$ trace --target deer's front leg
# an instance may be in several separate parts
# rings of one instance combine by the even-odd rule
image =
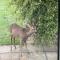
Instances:
[[[27,53],[30,54],[27,46],[28,45],[27,42],[27,38],[26,38],[22,41],[24,41],[24,44],[27,50]]]
[[[22,43],[24,44],[22,45],[25,45],[27,49],[27,40],[28,39],[24,38]]]

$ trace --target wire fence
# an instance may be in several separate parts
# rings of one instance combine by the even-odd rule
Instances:
[[[55,47],[53,49],[52,48],[47,48],[44,45],[41,45],[40,47],[37,47],[31,43],[27,43],[27,45],[28,47],[27,48],[25,47],[25,48],[20,48],[20,47],[18,47],[15,49],[13,50],[10,49],[13,48],[11,44],[9,48],[6,47],[6,48],[2,46],[0,46],[0,50],[1,50],[1,47],[3,47],[3,51],[2,52],[0,51],[0,60],[50,60],[48,59],[48,54],[47,53],[50,52],[50,53],[55,52],[56,54],[57,55],[56,51],[57,52],[57,48]],[[11,37],[9,35],[6,35],[6,36],[0,36],[0,39],[6,38],[7,39]],[[23,54],[23,56],[21,56],[21,52]],[[8,50],[7,52],[5,51],[4,50]],[[4,58],[1,57],[3,56]],[[7,45],[8,47],[9,45]],[[22,57],[24,57],[23,59]],[[17,49],[17,51],[16,50]],[[14,56],[16,56],[14,57]],[[32,58],[32,57],[34,57]],[[25,58],[27,58],[25,59]],[[38,59],[38,58],[40,58]],[[52,60],[54,60],[52,59]],[[18,45],[19,46],[19,45]],[[9,49],[9,50],[8,49]],[[25,56],[25,57],[24,57]],[[40,56],[40,57],[39,57]],[[56,56],[57,57],[57,56]],[[14,59],[13,58],[14,58]],[[55,59],[56,60],[56,59]]]
[[[26,59],[23,60],[37,60],[38,59],[38,60],[48,60],[49,57],[48,57],[48,54],[49,52],[46,51],[44,51],[44,48],[43,47],[40,47],[39,49],[33,45],[31,45],[29,44],[29,46],[26,48],[26,47],[19,48],[19,45],[16,46],[17,47],[16,50],[13,45],[9,45],[9,48],[8,47],[0,46],[0,56],[1,57],[0,60],[4,60],[1,56],[3,56],[4,58],[5,58],[5,60],[9,59],[8,60],[22,60],[23,59],[22,57],[24,57],[25,56]],[[57,56],[57,53],[56,53],[57,52],[57,50],[53,52],[53,51],[52,52],[50,51],[50,53],[56,53]],[[21,56],[21,53],[22,53],[22,56]],[[12,47],[13,49],[11,50]],[[36,57],[37,59],[34,58]],[[4,48],[2,49],[2,47]],[[15,58],[14,56],[16,56]],[[3,49],[5,49],[3,50]],[[32,57],[34,57],[32,58]],[[2,49],[2,50],[1,49]],[[3,50],[3,51],[2,50]],[[4,51],[5,50],[5,51]],[[1,51],[2,51],[2,52]],[[5,56],[5,57],[4,57]],[[38,58],[39,58],[39,59]],[[53,60],[53,59],[52,60]]]

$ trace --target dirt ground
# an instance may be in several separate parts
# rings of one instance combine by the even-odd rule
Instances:
[[[20,50],[19,45],[16,46],[16,50],[13,45],[12,48],[12,52],[11,49],[11,45],[7,46],[0,46],[0,60],[46,60],[49,59],[47,60],[57,60],[57,52],[48,52],[47,51],[45,56],[45,54],[42,49],[43,48],[38,48],[34,46],[30,45],[27,46],[27,49],[26,47],[22,47]],[[22,51],[22,55],[21,57],[21,53]],[[46,59],[46,57],[47,55],[47,58],[48,59]]]

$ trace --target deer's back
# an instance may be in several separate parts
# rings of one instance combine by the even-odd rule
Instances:
[[[26,32],[25,29],[16,24],[12,24],[10,27],[10,33],[14,36],[18,36],[22,37],[22,38],[26,36]]]

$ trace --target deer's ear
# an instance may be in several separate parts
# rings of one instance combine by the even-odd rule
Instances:
[[[29,28],[27,24],[26,27],[27,28]]]

